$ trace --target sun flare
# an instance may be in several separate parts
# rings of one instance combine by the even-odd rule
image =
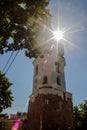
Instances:
[[[63,32],[59,30],[53,32],[54,38],[55,39],[58,41],[63,39]]]
[[[85,27],[82,28],[79,23],[74,24],[62,27],[59,23],[60,23],[60,19],[58,22],[58,25],[56,27],[56,31],[54,25],[52,25],[52,28],[50,28],[43,23],[43,21],[42,21],[37,20],[36,22],[36,19],[34,19],[36,23],[49,33],[51,37],[47,39],[42,41],[42,44],[38,44],[38,46],[34,46],[34,49],[36,49],[40,47],[41,49],[41,46],[45,45],[51,41],[54,40],[58,41],[54,43],[58,43],[57,44],[62,40],[62,43],[65,44],[66,47],[71,48],[78,48],[78,47],[74,42],[73,44],[72,39],[69,38],[70,35],[74,36],[72,35],[75,33],[80,32],[85,30],[87,30],[83,28]],[[52,51],[52,48],[51,49]]]

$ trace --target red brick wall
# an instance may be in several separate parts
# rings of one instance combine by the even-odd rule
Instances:
[[[46,94],[48,95],[42,94],[41,94],[36,97],[35,98],[33,102],[30,101],[29,103],[28,116],[28,126],[29,130],[58,130],[58,128],[63,129],[68,129],[66,128],[71,127],[72,130],[74,130],[73,115],[73,107],[71,99],[69,99],[66,101],[59,96],[58,95]]]

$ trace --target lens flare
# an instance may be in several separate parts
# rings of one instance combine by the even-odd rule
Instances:
[[[53,32],[54,36],[54,40],[55,39],[58,41],[62,39],[63,39],[63,32],[59,30]]]
[[[13,125],[11,130],[18,130],[18,129],[20,125],[21,120],[19,119],[13,124],[15,125]]]

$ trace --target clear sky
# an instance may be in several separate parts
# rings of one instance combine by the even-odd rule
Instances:
[[[63,41],[65,49],[66,67],[65,66],[66,85],[67,91],[71,92],[73,96],[73,104],[76,105],[77,105],[81,103],[85,100],[87,100],[87,0],[51,0],[50,4],[50,8],[52,15],[52,24],[54,30],[54,28],[56,29],[59,22],[62,30],[63,27],[64,28],[68,28],[68,31],[63,35],[65,35],[65,39],[66,39],[70,42],[67,42]],[[28,105],[28,100],[29,94],[30,96],[32,92],[33,80],[33,67],[32,63],[33,59],[31,59],[27,58],[24,54],[24,51],[20,51],[12,65],[9,70],[7,74],[6,74],[9,79],[13,84],[11,87],[12,92],[14,97],[14,101],[11,108],[9,108],[2,112],[13,113],[17,113],[15,112],[20,111],[22,112],[27,111]],[[3,69],[10,55],[10,53],[7,53],[3,55],[0,55],[0,70],[4,70]]]

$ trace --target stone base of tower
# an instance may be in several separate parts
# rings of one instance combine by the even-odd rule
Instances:
[[[56,95],[50,94],[45,94],[41,93],[43,94],[38,93],[36,96],[32,95],[29,102],[28,117],[28,129],[31,130],[74,130],[73,113],[72,96],[70,93],[66,92],[62,92],[62,96],[59,96],[57,93]]]

